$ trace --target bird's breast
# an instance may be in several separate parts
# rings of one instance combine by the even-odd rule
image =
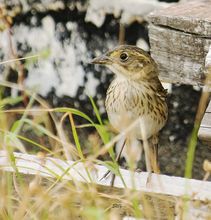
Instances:
[[[113,127],[119,132],[120,132],[127,128],[130,124],[136,120],[141,122],[135,126],[133,130],[137,138],[143,139],[143,130],[148,138],[157,133],[164,125],[166,121],[168,112],[166,103],[163,99],[156,95],[155,91],[151,90],[149,85],[133,82],[126,80],[121,80],[115,79],[111,84],[108,89],[105,103],[108,116],[110,122]]]

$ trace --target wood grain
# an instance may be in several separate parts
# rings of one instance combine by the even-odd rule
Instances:
[[[211,146],[211,101],[209,102],[204,115],[202,119],[200,127],[198,133],[198,137],[207,144]],[[207,55],[206,54],[205,65],[206,83],[206,84],[203,89],[203,92],[207,93],[207,91],[209,96],[210,96],[211,78],[211,44],[209,50],[209,51]]]
[[[151,24],[149,27],[149,31],[151,50],[151,54],[154,59],[158,65],[160,75],[161,79],[176,83],[194,84],[192,85],[200,84],[203,82],[204,74],[204,67],[205,57],[208,51],[209,47],[211,43],[211,39],[207,39],[194,35],[174,30],[170,30],[166,28],[157,26]]]
[[[210,37],[211,35],[211,1],[209,0],[199,0],[195,1],[191,1],[181,4],[177,4],[173,6],[151,13],[148,18],[150,22],[156,25],[160,25],[169,27],[178,30],[182,31],[186,33],[190,33],[206,37]]]
[[[210,101],[203,118],[202,120],[198,134],[199,139],[203,140],[201,141],[205,141],[208,143],[206,144],[211,144],[211,101]]]
[[[149,37],[151,49],[151,54],[158,65],[161,80],[175,83],[190,84],[194,85],[203,83],[204,75],[204,67],[205,57],[211,44],[211,1],[196,1],[182,4],[177,4],[174,6],[152,13],[148,18],[150,23],[149,28]]]

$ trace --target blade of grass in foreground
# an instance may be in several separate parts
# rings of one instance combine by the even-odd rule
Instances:
[[[106,130],[105,126],[103,125],[98,124],[94,123],[94,121],[88,116],[84,113],[76,109],[72,108],[56,108],[52,110],[56,112],[67,113],[71,113],[71,114],[79,116],[87,120],[92,125],[95,127],[99,134],[102,139],[103,143],[106,144],[110,141],[110,136],[108,132]],[[114,149],[110,150],[112,156],[114,153],[111,151]]]
[[[84,113],[76,109],[72,108],[69,108],[64,107],[60,108],[56,108],[51,110],[55,112],[66,113],[71,113],[75,115],[79,116],[85,119],[91,123],[91,124],[95,124],[94,123],[91,118]]]
[[[24,112],[21,118],[17,123],[15,122],[12,127],[11,131],[11,135],[6,135],[4,141],[8,154],[11,164],[11,165],[16,173],[19,182],[21,186],[22,184],[22,178],[20,174],[19,173],[18,169],[16,165],[15,158],[13,154],[14,149],[10,146],[10,138],[12,138],[12,135],[18,134],[20,131],[23,124],[24,119],[26,119],[28,112]],[[34,99],[32,95],[30,99],[30,100],[26,108],[26,109],[30,109],[34,101]]]
[[[100,125],[103,125],[103,123],[98,109],[92,97],[90,95],[89,98],[91,102],[93,108],[97,118]]]
[[[188,178],[192,178],[192,173],[193,163],[195,155],[195,152],[197,144],[197,137],[199,128],[199,124],[198,124],[194,126],[189,142],[188,147],[186,163],[185,172],[185,177]]]
[[[16,121],[13,125],[11,129],[11,132],[17,134],[19,133],[24,123],[24,121],[27,117],[28,113],[28,111],[25,111],[22,116],[21,119]],[[35,97],[31,96],[30,100],[26,108],[26,110],[31,108],[34,102],[34,98]]]
[[[25,57],[23,57],[15,59],[8,60],[0,62],[0,66],[1,65],[9,63],[12,63],[18,61],[25,60],[29,59],[36,58],[40,57],[39,53],[38,55],[33,55]]]
[[[80,157],[80,159],[84,160],[85,158],[82,151],[78,135],[76,129],[74,121],[71,113],[69,113],[69,118],[72,130],[73,135],[75,142],[78,153]],[[90,174],[86,166],[85,165],[85,169],[88,177],[91,183],[92,182],[93,182]]]
[[[209,90],[209,86],[207,89],[206,84],[207,77],[205,81],[205,86],[202,92],[199,102],[195,120],[194,125],[194,126],[190,139],[188,146],[187,158],[186,160],[185,173],[185,177],[188,178],[192,178],[192,173],[193,165],[197,143],[197,137],[201,122],[207,106],[210,94]]]
[[[33,128],[38,130],[41,133],[47,136],[60,143],[65,144],[69,144],[65,142],[64,142],[56,136],[53,134],[43,126],[36,123],[31,120],[26,118],[27,119],[23,119],[23,123],[25,123],[29,125]],[[43,149],[45,148],[43,147],[42,147]],[[73,152],[74,154],[74,151]]]
[[[71,126],[74,139],[76,146],[80,159],[85,159],[83,154],[79,140],[79,138],[76,130],[74,121],[72,116],[73,115],[69,113],[69,118]]]
[[[14,98],[12,97],[8,97],[0,100],[0,107],[4,107],[6,105],[14,105],[22,101],[23,100],[22,96],[18,96]]]
[[[99,124],[99,125],[96,126],[96,128],[102,139],[104,144],[107,144],[110,140],[110,136],[106,129],[104,124],[103,123],[98,109],[92,97],[90,95],[89,98],[91,102],[93,108],[96,116],[98,120]],[[114,149],[112,146],[108,151],[111,158],[112,158],[113,162],[117,162],[115,160],[115,156]]]

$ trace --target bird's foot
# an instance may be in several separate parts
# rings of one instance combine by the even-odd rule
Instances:
[[[102,180],[107,178],[111,172],[109,169],[100,179],[101,182]]]
[[[104,179],[108,178],[108,177],[111,173],[112,176],[111,177],[110,186],[114,186],[114,183],[116,175],[114,174],[109,170],[103,175],[104,176],[100,178],[100,182],[101,181]]]

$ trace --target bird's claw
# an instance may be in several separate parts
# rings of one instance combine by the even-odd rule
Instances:
[[[109,169],[100,179],[99,181],[101,181],[106,178],[108,177],[108,176],[111,172]]]
[[[100,181],[101,181],[106,178],[107,178],[109,174],[112,174],[111,181],[110,182],[110,186],[113,186],[114,184],[115,176],[117,175],[114,174],[109,170],[100,178],[99,182]]]

